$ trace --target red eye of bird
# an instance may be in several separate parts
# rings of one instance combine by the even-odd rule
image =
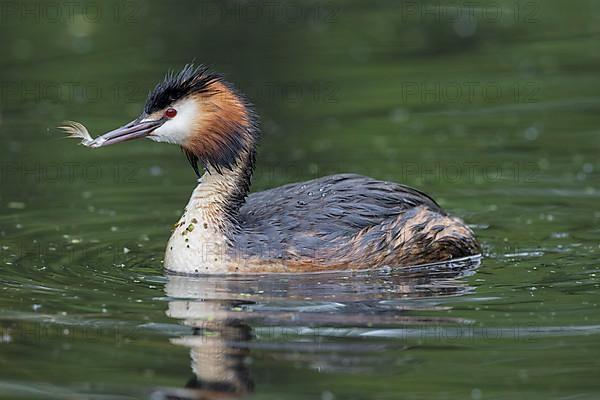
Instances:
[[[173,108],[168,108],[165,112],[165,116],[169,118],[174,118],[177,114],[177,110],[176,110]]]

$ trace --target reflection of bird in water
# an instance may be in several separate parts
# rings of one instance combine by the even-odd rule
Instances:
[[[171,340],[173,344],[189,348],[194,377],[187,382],[185,389],[165,389],[153,394],[153,399],[208,399],[241,397],[254,391],[249,362],[251,348],[259,347],[271,357],[285,360],[289,358],[318,367],[320,371],[340,371],[345,366],[339,363],[336,354],[351,352],[387,351],[383,345],[362,340],[358,343],[336,342],[336,327],[380,329],[440,324],[464,324],[463,319],[418,315],[419,311],[439,310],[443,298],[464,294],[472,289],[462,278],[473,274],[479,263],[478,258],[454,263],[447,263],[415,269],[404,269],[398,272],[365,271],[358,273],[315,274],[216,277],[218,276],[192,277],[169,275],[165,293],[169,299],[167,315],[191,328],[191,333]],[[297,340],[270,335],[277,329],[300,335]],[[311,327],[310,340],[301,334]],[[359,371],[360,365],[347,366]],[[321,336],[315,337],[317,331]]]
[[[166,293],[171,297],[181,298],[169,301],[168,316],[181,321],[192,330],[189,335],[171,339],[172,344],[189,348],[193,375],[187,382],[183,389],[160,389],[151,395],[152,400],[216,399],[237,398],[252,392],[254,386],[249,374],[248,363],[249,349],[245,344],[252,340],[252,328],[247,324],[226,316],[226,310],[232,310],[246,302],[236,300],[215,302],[192,298],[191,286],[184,282],[185,277],[170,277]]]
[[[201,390],[208,399],[211,394],[217,395],[230,394],[235,397],[251,392],[253,387],[246,364],[246,358],[249,354],[249,349],[243,346],[239,347],[232,346],[236,343],[245,343],[251,340],[251,329],[248,325],[238,323],[234,321],[224,322],[220,321],[215,323],[205,322],[193,328],[193,335],[173,340],[174,344],[190,347],[190,354],[192,361],[192,370],[194,375],[185,386],[188,389],[194,389],[197,393]]]
[[[184,324],[192,328],[192,334],[177,338],[171,339],[171,343],[190,348],[191,365],[193,376],[185,385],[185,390],[166,393],[159,399],[211,399],[236,398],[251,393],[253,389],[253,383],[250,377],[247,361],[250,352],[246,344],[252,340],[252,328],[247,324],[225,315],[227,312],[245,303],[244,301],[224,301],[214,302],[191,298],[188,283],[178,280],[186,277],[172,277],[176,282],[170,279],[167,291],[168,296],[182,297],[182,300],[170,300],[167,315],[172,318],[183,320]]]
[[[169,270],[182,273],[273,272],[305,272],[360,269],[384,266],[408,266],[449,260],[480,254],[480,247],[471,230],[461,220],[447,215],[435,201],[424,193],[406,186],[352,174],[341,174],[283,186],[248,195],[255,162],[255,154],[259,133],[255,115],[249,102],[221,76],[201,67],[188,66],[176,74],[169,74],[150,94],[143,113],[136,119],[120,128],[88,141],[86,145],[96,148],[144,137],[181,146],[199,176],[198,164],[202,165],[205,171],[168,243],[164,265]],[[65,128],[71,133],[77,134],[78,128],[74,126]]]

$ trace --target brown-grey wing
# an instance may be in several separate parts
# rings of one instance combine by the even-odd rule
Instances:
[[[255,238],[273,243],[277,241],[285,242],[301,238],[328,241],[342,237],[349,237],[367,227],[376,225],[389,218],[399,215],[408,210],[418,206],[424,206],[444,214],[438,204],[427,195],[415,189],[400,184],[381,181],[354,174],[340,174],[300,183],[290,184],[250,195],[241,210],[240,214],[243,231],[250,235],[259,235]]]

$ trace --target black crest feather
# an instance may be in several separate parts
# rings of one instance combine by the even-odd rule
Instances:
[[[215,82],[223,82],[223,75],[213,72],[205,65],[194,66],[193,64],[187,64],[181,71],[177,72],[173,71],[169,71],[162,82],[158,83],[149,95],[145,105],[145,112],[149,114],[163,109],[174,102],[187,96],[192,93],[200,93],[209,89],[210,85]]]

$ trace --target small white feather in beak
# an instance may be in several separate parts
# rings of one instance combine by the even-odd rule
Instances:
[[[93,144],[94,140],[91,136],[86,127],[82,124],[78,122],[72,121],[65,121],[62,125],[56,128],[63,130],[67,134],[69,138],[81,139],[81,144],[87,147],[95,147],[91,144]]]

